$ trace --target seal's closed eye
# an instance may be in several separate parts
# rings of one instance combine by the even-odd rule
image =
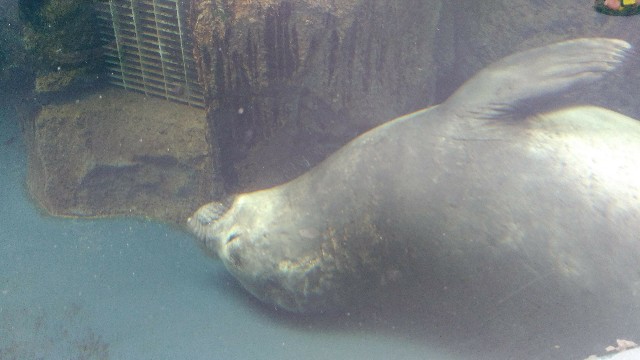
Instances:
[[[230,234],[227,240],[226,239],[226,244],[227,244],[238,238],[240,235],[240,234],[233,232],[235,233]]]

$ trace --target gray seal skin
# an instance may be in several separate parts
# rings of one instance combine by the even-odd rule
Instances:
[[[541,290],[550,283],[571,296],[606,293],[615,288],[615,299],[622,304],[640,304],[640,122],[610,110],[592,106],[574,106],[533,114],[522,111],[527,101],[595,81],[619,65],[631,47],[623,40],[585,37],[513,54],[480,71],[442,104],[394,119],[357,137],[308,173],[280,186],[235,196],[229,203],[206,203],[187,222],[206,250],[219,258],[245,289],[264,302],[298,313],[333,311],[347,308],[389,288],[408,287],[423,295],[425,300],[482,309],[484,305],[522,302],[529,293],[554,294]]]

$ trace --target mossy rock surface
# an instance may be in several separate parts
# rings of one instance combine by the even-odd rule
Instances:
[[[33,63],[34,71],[37,75],[36,92],[54,92],[66,90],[75,84],[86,83],[88,79],[95,79],[101,70],[101,47],[96,26],[96,20],[92,1],[54,0],[41,0],[37,1],[23,0],[20,4],[20,15],[24,25],[24,44]]]

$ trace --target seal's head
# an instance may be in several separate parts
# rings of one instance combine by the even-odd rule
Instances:
[[[329,288],[336,288],[330,284],[327,268],[323,265],[322,252],[316,250],[322,246],[324,236],[319,228],[304,225],[307,216],[276,194],[277,190],[262,191],[236,196],[231,203],[212,202],[200,207],[187,222],[190,229],[200,240],[200,245],[208,254],[221,259],[225,266],[240,282],[246,289],[261,300],[295,312],[315,311],[335,306],[335,297],[326,295]]]

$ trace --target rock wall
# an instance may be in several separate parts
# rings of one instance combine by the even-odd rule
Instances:
[[[92,1],[58,0],[35,1],[31,0],[18,0],[20,15],[23,25],[23,41],[36,77],[34,86],[36,92],[44,94],[53,94],[75,88],[86,88],[95,83],[101,73],[101,57],[102,51]]]
[[[300,174],[358,134],[396,116],[443,101],[473,74],[491,62],[516,51],[574,37],[589,36],[618,37],[639,44],[640,17],[613,17],[597,13],[589,2],[511,1],[503,0],[487,2],[425,0],[356,0],[340,1],[318,0],[191,0],[190,22],[194,32],[195,52],[201,79],[207,94],[207,115],[211,131],[210,138],[213,148],[220,149],[216,165],[232,192],[261,188],[283,182]],[[633,92],[623,90],[629,78],[640,84],[640,77],[630,65],[597,84],[575,94],[560,94],[560,103],[575,102],[601,105],[640,118]],[[278,153],[289,160],[274,160],[266,153]]]
[[[336,139],[340,142],[395,116],[426,106],[433,102],[437,75],[436,62],[452,47],[441,36],[449,27],[438,28],[442,18],[440,1],[400,0],[391,2],[383,0],[349,0],[345,1],[305,0],[278,1],[268,0],[191,0],[191,20],[196,44],[195,53],[202,81],[207,93],[208,113],[215,144],[221,151],[220,167],[228,179],[234,177],[234,163],[243,158],[257,142],[274,137],[286,127],[288,141],[304,138],[322,137],[326,140]]]
[[[17,8],[17,4],[12,2],[4,1],[0,1],[0,106],[5,106],[6,99],[32,85],[33,77],[27,62],[27,58],[22,36],[22,27],[18,21]]]

